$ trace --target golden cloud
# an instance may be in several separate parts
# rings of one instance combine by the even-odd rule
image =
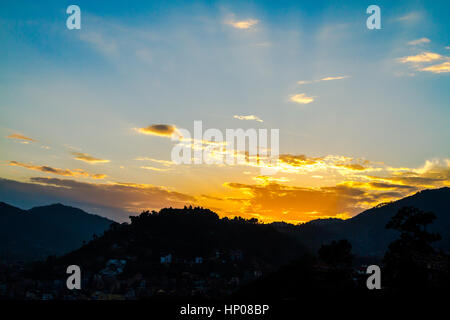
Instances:
[[[167,171],[171,169],[167,168],[160,168],[149,166],[141,166],[140,168],[148,170],[157,171]]]
[[[166,137],[171,137],[178,132],[176,126],[172,125],[162,124],[156,124],[146,127],[142,128],[138,128],[137,131],[143,134],[159,136]]]
[[[416,63],[421,62],[429,62],[442,59],[444,57],[439,54],[431,52],[423,52],[423,53],[413,56],[407,56],[399,59],[400,62],[405,63],[412,62]]]
[[[281,154],[279,157],[279,161],[295,167],[299,167],[307,165],[312,165],[323,159],[323,158],[320,157],[316,158],[311,158],[304,155],[303,155]]]
[[[423,167],[415,169],[416,168],[387,168],[391,174],[382,176],[367,176],[367,178],[374,181],[392,183],[392,182],[404,185],[413,186],[421,189],[439,187],[450,185],[450,160],[446,159],[442,160],[436,159],[434,160],[427,160]]]
[[[85,153],[73,152],[71,154],[75,156],[74,159],[86,162],[92,164],[103,163],[107,163],[111,161],[109,160],[96,158]]]
[[[35,142],[37,141],[33,139],[23,135],[19,134],[12,134],[8,136],[7,137],[7,138],[14,139],[22,140],[30,142]]]
[[[13,166],[17,166],[32,170],[64,176],[68,176],[75,177],[80,176],[87,177],[95,179],[103,179],[107,177],[105,174],[91,174],[87,172],[80,169],[71,170],[69,169],[63,169],[55,168],[47,166],[39,166],[27,164],[15,161],[9,161],[9,165]]]
[[[364,170],[367,168],[363,166],[363,165],[355,163],[352,163],[348,164],[336,164],[336,166],[341,167],[343,167],[352,170]]]
[[[425,71],[435,73],[445,73],[450,72],[450,61],[448,61],[441,64],[432,65],[430,66],[419,69],[421,71]]]
[[[290,101],[301,104],[308,104],[314,101],[314,97],[310,97],[305,94],[306,93],[300,93],[302,94],[297,94],[290,96]]]

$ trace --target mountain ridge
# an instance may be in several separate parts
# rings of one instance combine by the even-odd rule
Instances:
[[[357,215],[347,220],[337,220],[332,223],[327,223],[323,224],[312,221],[292,228],[285,228],[284,231],[289,233],[309,248],[315,251],[323,244],[340,239],[348,239],[352,244],[354,253],[363,256],[374,256],[379,257],[383,256],[389,244],[398,236],[398,232],[393,230],[387,230],[385,227],[390,218],[397,213],[400,208],[406,206],[412,206],[425,211],[430,211],[436,214],[436,219],[430,227],[430,231],[440,233],[443,239],[436,243],[436,248],[446,251],[450,251],[450,235],[447,233],[450,228],[450,187],[444,187],[442,188],[421,190],[413,195],[388,203],[382,206],[377,206],[364,211]]]
[[[58,203],[45,206],[37,206],[27,210],[22,209],[11,205],[4,202],[0,202],[0,262],[5,261],[9,262],[22,260],[25,261],[41,259],[45,258],[49,255],[60,255],[80,247],[84,241],[90,240],[94,234],[99,234],[105,231],[109,226],[115,222],[106,218],[91,214],[77,208],[68,206]]]
[[[437,219],[431,227],[431,231],[440,233],[444,239],[437,243],[437,248],[446,251],[450,251],[450,238],[448,232],[450,228],[450,187],[422,190],[413,195],[379,206],[366,210],[348,220],[336,219],[316,219],[301,225],[294,225],[283,222],[275,222],[271,224],[276,230],[290,235],[311,251],[316,252],[321,245],[338,239],[348,239],[352,244],[354,253],[361,256],[372,256],[379,257],[383,256],[388,244],[398,236],[398,232],[391,230],[386,230],[385,226],[389,219],[403,206],[413,206],[425,211],[432,211],[437,215]],[[78,208],[57,203],[44,206],[38,206],[25,210],[0,201],[0,260],[33,260],[45,258],[49,255],[63,255],[82,246],[83,241],[89,241],[94,234],[100,235],[107,230],[111,224],[117,223],[101,216],[88,213]]]

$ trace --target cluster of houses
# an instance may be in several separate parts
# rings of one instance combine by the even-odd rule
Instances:
[[[134,260],[125,258],[107,260],[102,269],[95,271],[85,270],[81,267],[82,271],[81,290],[69,290],[66,286],[66,275],[56,278],[44,280],[44,276],[38,279],[24,275],[24,264],[6,265],[0,267],[0,299],[15,299],[48,300],[58,299],[69,300],[89,299],[100,300],[121,300],[145,298],[160,296],[170,296],[179,297],[188,296],[217,297],[229,295],[243,284],[253,281],[262,276],[264,267],[254,261],[246,261],[241,250],[236,249],[225,252],[217,250],[209,257],[195,256],[189,259],[178,257],[173,253],[167,253],[160,256],[159,263],[150,265],[147,272],[133,272],[127,271],[127,266]]]
[[[172,253],[168,253],[160,257],[160,263],[168,265],[173,263],[196,264],[202,264],[208,261],[216,261],[220,260],[223,264],[229,261],[242,261],[244,257],[243,252],[238,249],[233,250],[229,250],[227,257],[228,257],[228,261],[225,257],[224,253],[218,250],[214,250],[214,255],[211,257],[207,257],[197,256],[192,259],[180,258],[174,258],[174,255]]]

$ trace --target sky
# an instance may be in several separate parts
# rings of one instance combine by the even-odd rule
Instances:
[[[450,186],[450,40],[450,3],[446,1],[350,1],[295,1],[134,1],[80,1],[69,3],[58,1],[2,1],[0,10],[0,200],[23,208],[59,202],[120,221],[146,210],[192,205],[210,208],[221,216],[257,218],[264,222],[281,221],[300,223],[319,218],[349,218],[375,205],[405,197],[423,189]],[[279,155],[276,174],[263,175],[259,164],[175,164],[170,155],[183,128],[193,133],[195,121],[202,121],[203,130],[213,128],[225,133],[227,129],[279,129]],[[368,30],[366,8],[373,3],[381,8],[381,29]],[[81,29],[68,30],[66,9],[71,3],[81,8]],[[195,148],[195,141],[185,138],[182,142]],[[211,144],[207,141],[200,141],[201,148]]]

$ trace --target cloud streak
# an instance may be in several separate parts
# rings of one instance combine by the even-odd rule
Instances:
[[[97,213],[120,222],[128,221],[128,215],[136,215],[145,210],[154,210],[164,207],[182,207],[186,204],[194,204],[196,199],[191,196],[161,187],[150,185],[127,183],[93,183],[81,182],[69,179],[50,178],[42,177],[32,177],[29,182],[21,182],[10,180],[0,178],[0,192],[3,196],[2,200],[14,203],[23,203],[22,205],[30,206],[38,204],[43,205],[54,202],[62,202],[69,205],[74,205],[90,212]],[[22,201],[30,201],[25,203]]]
[[[432,41],[429,39],[424,37],[419,39],[418,39],[410,41],[409,43],[408,41],[408,45],[418,45],[426,43],[430,43]]]
[[[340,80],[345,79],[350,77],[346,75],[344,76],[330,76],[324,77],[320,79],[316,80],[302,80],[297,82],[299,85],[315,83],[325,81],[327,81]]]
[[[441,73],[446,73],[450,72],[450,61],[448,61],[441,64],[437,64],[426,67],[420,68],[419,70],[438,74]]]
[[[22,167],[31,170],[39,171],[44,173],[48,173],[57,175],[75,177],[86,177],[96,179],[103,179],[107,177],[105,174],[91,174],[83,170],[79,169],[69,170],[71,169],[65,169],[55,168],[48,166],[39,166],[27,164],[15,161],[10,161],[8,165]]]
[[[15,134],[8,135],[7,138],[13,139],[26,141],[29,142],[36,142],[36,140],[26,136],[19,134],[15,133]]]
[[[72,155],[74,155],[74,159],[78,160],[92,164],[102,163],[106,163],[110,162],[110,160],[102,159],[91,156],[85,153],[76,152],[72,152]]]

